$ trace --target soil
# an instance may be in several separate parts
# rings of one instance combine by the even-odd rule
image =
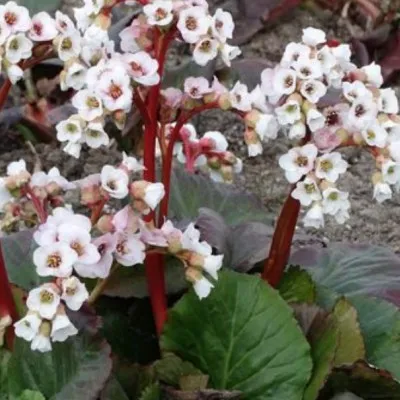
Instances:
[[[338,225],[332,221],[327,221],[325,229],[320,231],[305,229],[299,224],[297,233],[310,235],[312,241],[320,243],[334,241],[365,242],[389,246],[396,252],[400,252],[400,207],[397,196],[381,205],[372,200],[372,185],[370,178],[373,168],[373,161],[368,155],[352,149],[346,155],[351,167],[339,183],[341,188],[350,192],[352,202],[351,219],[344,225]],[[278,216],[281,207],[288,193],[288,185],[278,164],[278,157],[287,150],[288,144],[283,137],[272,142],[266,143],[263,155],[253,159],[247,158],[246,147],[243,142],[243,125],[234,115],[217,111],[208,111],[195,121],[200,134],[210,130],[218,130],[224,133],[229,140],[231,149],[244,160],[244,171],[238,178],[235,184],[254,193],[260,197],[271,214]],[[267,27],[256,35],[249,43],[241,47],[245,57],[260,57],[273,61],[279,60],[287,42],[300,40],[302,28],[310,26],[324,29],[329,36],[345,40],[349,39],[350,34],[343,22],[329,13],[316,14],[304,9],[296,9],[277,24]],[[78,161],[63,153],[58,144],[39,144],[35,148],[45,170],[57,165],[67,178],[76,179],[91,173],[97,173],[105,163],[114,164],[121,156],[114,147],[107,150],[91,150],[84,152]],[[16,148],[19,142],[14,136],[15,132],[0,128],[7,137],[0,146],[0,175],[4,174],[7,163],[24,157],[32,167],[36,158],[33,153],[21,144]]]

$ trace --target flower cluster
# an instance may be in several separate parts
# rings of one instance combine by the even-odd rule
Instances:
[[[90,176],[71,185],[54,170],[47,174],[40,172],[31,175],[27,172],[23,161],[10,163],[2,195],[7,196],[7,207],[17,209],[22,201],[32,201],[32,207],[42,222],[32,237],[38,246],[34,251],[33,260],[38,276],[50,279],[50,281],[30,291],[27,300],[28,314],[15,324],[16,335],[30,341],[32,349],[44,352],[52,349],[52,342],[63,341],[78,332],[68,316],[70,311],[78,311],[89,298],[89,293],[81,279],[107,279],[115,268],[130,267],[143,263],[148,251],[176,257],[182,261],[187,279],[192,282],[195,290],[200,298],[206,297],[214,286],[213,281],[218,279],[217,272],[222,266],[223,255],[213,255],[211,246],[200,240],[200,233],[191,223],[184,232],[174,227],[171,221],[166,221],[160,229],[154,227],[153,222],[145,222],[144,217],[158,206],[164,195],[164,186],[160,183],[152,183],[141,180],[131,180],[132,173],[142,171],[143,167],[137,160],[124,154],[123,162],[117,167],[105,165],[100,174]],[[54,208],[48,217],[49,197],[62,188],[67,189],[80,188],[81,202],[92,210],[92,218],[76,213],[66,206]],[[126,199],[129,194],[130,204],[116,212],[108,213],[102,212],[107,201]],[[14,191],[25,192],[26,200],[21,194],[13,199],[10,191],[10,184]],[[97,209],[101,213],[96,217]]]
[[[232,183],[235,174],[240,173],[242,169],[242,160],[236,157],[232,152],[228,151],[228,142],[222,133],[217,131],[212,131],[206,132],[199,140],[195,127],[191,124],[184,124],[178,131],[178,137],[174,142],[173,154],[180,163],[184,164],[187,171],[201,171],[209,175],[211,179],[217,182],[221,182]],[[165,133],[166,143],[170,143],[169,142],[176,126],[176,122],[165,126]],[[161,155],[160,148],[158,154]]]
[[[374,64],[359,69],[350,61],[351,53],[348,45],[327,42],[324,32],[308,27],[303,34],[302,43],[289,43],[279,65],[273,69],[266,69],[262,75],[262,88],[272,104],[276,104],[275,111],[279,123],[285,130],[289,139],[301,141],[298,145],[280,158],[279,163],[284,170],[287,181],[297,185],[291,195],[304,206],[309,208],[304,217],[304,226],[323,227],[325,214],[331,216],[339,223],[344,223],[349,217],[350,202],[348,193],[337,188],[336,184],[340,175],[346,172],[348,165],[337,150],[347,146],[365,146],[375,158],[379,171],[373,176],[374,196],[379,202],[391,197],[391,185],[399,185],[398,149],[398,128],[400,120],[398,116],[398,101],[393,89],[379,89],[383,82],[380,67]],[[333,105],[328,105],[322,100],[328,91],[341,91]]]
[[[52,41],[60,32],[54,20],[45,12],[41,12],[30,18],[28,11],[25,7],[19,6],[15,1],[9,1],[4,5],[0,5],[0,72],[4,71],[12,83],[16,83],[23,75],[24,61],[29,59],[33,54],[36,46],[39,54],[45,50],[39,46]]]

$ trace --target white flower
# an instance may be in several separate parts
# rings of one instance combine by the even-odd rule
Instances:
[[[241,49],[237,46],[233,46],[226,44],[228,43],[223,43],[220,47],[220,52],[222,60],[229,68],[231,65],[231,61],[233,60],[241,54]]]
[[[248,151],[248,156],[251,157],[255,157],[263,153],[263,149],[261,141],[256,143],[252,143],[247,145]]]
[[[378,107],[379,111],[389,114],[397,114],[399,111],[399,105],[398,100],[396,94],[394,90],[390,88],[386,88],[388,89],[381,89],[380,92],[380,96],[378,100]]]
[[[343,161],[341,154],[337,152],[331,152],[318,157],[316,164],[316,168],[315,172],[316,176],[320,179],[325,179],[331,182],[336,182],[339,177],[339,175],[343,173],[347,170],[348,164],[344,159]]]
[[[381,66],[374,62],[369,65],[361,68],[361,69],[367,76],[367,78],[368,82],[376,86],[376,87],[380,87],[383,83],[383,79],[381,71]]]
[[[31,21],[29,15],[28,9],[22,6],[17,5],[17,3],[13,1],[9,1],[4,5],[0,5],[0,21],[6,25],[9,30],[13,33],[20,32],[27,32],[31,27]]]
[[[22,60],[29,58],[32,54],[32,50],[33,44],[24,34],[20,33],[20,34],[13,35],[9,37],[6,43],[5,50],[5,56],[10,63],[16,64]]]
[[[113,253],[115,251],[117,243],[117,235],[112,234],[108,233],[93,240],[93,244],[97,247],[97,250],[101,256],[100,260],[97,263],[88,265],[78,264],[75,265],[75,270],[81,277],[90,278],[99,278],[104,279],[109,276],[110,271],[114,260]]]
[[[124,152],[123,153],[122,152],[123,156],[122,164],[128,171],[132,172],[136,172],[143,171],[145,168],[135,157],[129,156]]]
[[[6,179],[1,177],[0,178],[0,209],[4,209],[3,208],[8,202],[12,201],[13,197],[9,191],[6,186]]]
[[[39,331],[39,328],[41,324],[42,320],[36,312],[29,312],[25,317],[18,321],[14,325],[16,337],[17,336],[27,341],[32,341]]]
[[[349,111],[348,115],[347,122],[349,126],[359,130],[368,128],[375,120],[377,115],[377,108],[375,103],[371,99],[363,98],[357,99],[353,103]]]
[[[76,158],[79,158],[82,146],[81,143],[72,142],[68,142],[66,145],[65,147],[64,145],[63,151],[72,156]]]
[[[91,243],[91,236],[89,232],[83,227],[72,225],[66,223],[59,226],[58,231],[58,240],[64,244],[66,244],[75,252],[77,257],[74,263],[91,264],[97,263],[100,259],[100,254],[99,254],[95,245]]]
[[[152,25],[165,26],[171,23],[173,18],[173,12],[172,14],[173,5],[172,1],[164,0],[157,0],[149,4],[148,4],[143,7],[143,11],[147,18],[147,24]]]
[[[97,82],[98,87],[97,92],[101,97],[106,108],[111,111],[119,110],[130,111],[132,100],[132,90],[130,86],[130,79],[122,66],[112,71],[107,71],[102,74],[99,82]]]
[[[281,156],[279,160],[279,164],[281,168],[285,170],[285,174],[286,178],[290,183],[294,183],[300,180],[301,177],[306,174],[312,170],[314,166],[314,162],[317,155],[318,151],[316,146],[312,144],[308,144],[301,147],[295,147],[289,150],[289,152]]]
[[[298,60],[293,63],[293,67],[296,71],[297,75],[300,79],[317,79],[322,77],[322,72],[321,65],[313,59],[306,58],[301,56]]]
[[[4,45],[4,44],[10,35],[11,34],[11,30],[6,23],[2,20],[0,20],[0,45]],[[0,64],[0,73],[1,71],[1,62]]]
[[[73,264],[77,261],[78,257],[76,253],[67,244],[58,242],[46,246],[37,248],[33,254],[33,261],[36,267],[37,274],[40,276],[46,276],[67,277],[71,275]]]
[[[7,74],[12,84],[16,84],[23,76],[23,70],[17,65],[12,65],[7,68]]]
[[[389,199],[391,199],[392,195],[392,191],[390,187],[387,183],[380,182],[374,185],[373,198],[377,200],[380,204],[381,203]]]
[[[320,202],[315,202],[313,206],[309,209],[305,216],[304,215],[303,222],[305,227],[313,227],[317,229],[318,229],[324,226],[324,219],[322,206],[321,206]]]
[[[10,163],[7,167],[7,175],[10,176],[16,176],[22,173],[27,172],[25,160],[21,159],[19,161],[15,161]]]
[[[49,14],[45,12],[40,12],[34,16],[33,15],[32,22],[32,26],[28,34],[30,39],[37,42],[44,41],[50,41],[54,39],[58,35],[58,31],[57,29],[55,19],[51,18]]]
[[[56,128],[57,134],[57,139],[62,142],[67,141],[71,143],[76,143],[80,141],[82,137],[82,128],[80,120],[75,116],[71,116],[70,118],[57,124]]]
[[[314,104],[318,103],[319,100],[325,95],[327,91],[327,87],[321,82],[316,80],[307,80],[309,81],[304,81],[301,86],[300,93],[309,101]]]
[[[259,136],[261,140],[270,139],[276,139],[278,133],[279,127],[276,119],[273,115],[269,114],[260,114],[260,117],[257,122],[255,128],[255,130]]]
[[[215,13],[212,19],[211,27],[213,36],[221,42],[225,43],[227,39],[232,39],[233,36],[234,24],[232,16],[229,12],[224,11],[220,8],[218,8]]]
[[[101,117],[103,114],[103,109],[101,99],[97,94],[92,91],[86,89],[77,92],[75,96],[72,99],[72,104],[78,111],[80,117],[86,121],[92,121],[97,118]]]
[[[325,125],[325,116],[321,113],[315,109],[311,108],[308,112],[306,117],[307,121],[307,124],[311,131],[312,132],[314,132],[324,127]]]
[[[232,106],[233,107],[241,111],[250,111],[252,107],[252,103],[250,94],[249,94],[247,85],[237,82],[233,88],[230,92],[230,99]]]
[[[342,89],[343,87],[343,94],[345,98],[351,102],[352,102],[358,99],[367,99],[365,98],[372,100],[373,95],[371,91],[360,81],[355,81],[353,82],[343,82]]]
[[[210,93],[210,87],[209,83],[207,79],[203,77],[190,77],[185,80],[184,85],[184,92],[190,96],[191,98],[198,99],[202,98],[204,95]]]
[[[193,283],[193,287],[197,296],[198,296],[200,300],[204,298],[208,297],[211,291],[214,286],[210,281],[203,276],[201,278],[197,280]]]
[[[295,91],[296,87],[296,74],[294,70],[287,68],[278,68],[275,72],[273,79],[273,90],[276,94],[281,96],[283,95],[287,95],[291,94]]]
[[[203,139],[210,139],[214,144],[213,148],[212,150],[216,152],[223,152],[227,151],[228,147],[228,142],[225,137],[221,132],[215,131],[210,131],[206,133],[205,133],[203,137]]]
[[[74,326],[66,315],[64,313],[60,314],[57,314],[52,322],[51,337],[52,341],[57,342],[61,342],[65,341],[68,337],[76,335],[78,331],[75,326]]]
[[[292,197],[300,201],[301,205],[306,206],[310,206],[314,201],[318,201],[322,199],[320,191],[317,184],[315,180],[309,177],[305,177],[304,181],[296,183],[296,187],[291,194]]]
[[[286,103],[279,107],[277,107],[275,111],[277,115],[278,121],[281,125],[286,125],[293,124],[301,118],[301,113],[300,106],[298,102],[294,100],[290,100],[286,102]]]
[[[257,85],[250,94],[253,107],[264,113],[268,113],[272,112],[272,108],[270,104],[267,103],[266,97],[264,93],[263,93],[260,85]]]
[[[57,46],[58,57],[64,62],[79,56],[81,49],[81,37],[77,31],[72,31],[71,33],[67,33],[62,35],[58,38],[58,48]]]
[[[89,28],[94,21],[94,14],[90,13],[88,8],[86,7],[80,7],[78,8],[74,8],[74,15],[76,23],[77,28],[83,32],[89,29]]]
[[[26,304],[29,310],[37,312],[42,318],[50,320],[55,316],[58,307],[60,303],[60,296],[54,289],[51,285],[47,284],[42,286],[43,287],[36,288],[30,291],[27,299]]]
[[[71,88],[75,90],[79,90],[83,88],[86,82],[86,78],[87,70],[83,65],[77,62],[75,62],[69,66],[67,70],[62,84],[60,89],[65,90]]]
[[[71,183],[61,175],[59,169],[56,167],[52,167],[47,174],[43,170],[35,173],[31,176],[30,185],[38,187],[45,187],[49,184],[54,183],[64,190],[72,189],[76,186],[72,183]],[[39,228],[44,225],[40,225]]]
[[[62,280],[62,292],[61,299],[64,300],[68,308],[75,311],[79,310],[84,302],[88,299],[89,295],[85,285],[76,277],[72,276],[72,277]]]
[[[202,36],[206,34],[210,26],[210,20],[207,15],[205,9],[201,6],[187,8],[180,12],[177,27],[181,34],[183,39],[188,43],[196,43]]]
[[[134,54],[126,54],[122,57],[127,66],[127,70],[129,75],[137,82],[144,85],[148,86],[152,86],[158,84],[160,80],[160,77],[158,73],[158,64],[157,60],[153,58],[147,53],[143,51],[140,51]]]
[[[330,50],[338,63],[338,64],[343,70],[348,71],[356,68],[355,67],[350,61],[351,57],[351,52],[350,45],[346,44],[339,44],[341,45],[335,47],[331,47]]]
[[[382,172],[383,178],[385,182],[394,185],[392,184],[397,184],[400,180],[400,164],[395,162],[391,160],[385,160],[382,165]]]
[[[400,162],[400,140],[398,140],[390,143],[390,144],[388,147],[389,152],[394,161],[399,162]]]
[[[55,18],[56,26],[59,32],[65,35],[71,34],[77,31],[74,24],[72,20],[65,14],[59,11],[56,11],[55,16]]]
[[[322,71],[325,73],[329,73],[330,71],[335,65],[337,61],[335,56],[332,53],[331,48],[327,46],[323,46],[317,53],[316,58],[319,62],[321,66]]]
[[[350,207],[350,203],[348,199],[349,195],[348,193],[339,190],[335,188],[327,188],[322,192],[323,198],[322,204],[324,213],[334,216],[341,211],[347,211]]]
[[[162,183],[151,183],[146,186],[145,190],[145,194],[143,199],[146,204],[153,210],[155,209],[164,196],[165,195],[165,191],[164,187]]]
[[[31,350],[34,351],[38,350],[39,351],[43,353],[51,351],[52,349],[51,341],[49,336],[39,333],[32,341],[31,346]]]
[[[131,266],[143,263],[145,258],[145,246],[143,242],[139,239],[140,235],[132,235],[134,234],[126,235],[122,234],[119,239],[116,248],[115,257],[117,262],[124,266]]]
[[[310,47],[300,43],[291,42],[286,46],[285,51],[281,60],[281,65],[284,67],[289,67],[296,61],[301,57],[309,58],[311,53],[311,51]]]
[[[104,132],[103,124],[99,122],[90,122],[85,129],[84,134],[85,141],[89,147],[96,149],[102,146],[107,146],[109,143],[109,137],[105,131]]]
[[[298,121],[290,127],[290,129],[288,133],[288,138],[292,140],[296,140],[304,138],[306,134],[306,126],[302,121]]]
[[[193,57],[195,62],[200,65],[204,66],[210,61],[216,58],[218,54],[219,44],[217,40],[207,37],[198,42],[195,47],[193,53]]]
[[[121,169],[115,168],[111,166],[107,165],[102,168],[101,175],[101,183],[102,187],[110,196],[114,198],[121,199],[125,198],[128,194],[129,190],[128,189],[129,178],[126,172]]]
[[[311,27],[307,27],[309,28],[303,29],[303,33],[302,40],[304,44],[314,47],[318,45],[326,42],[326,34],[322,30],[313,28]]]
[[[363,137],[367,144],[371,146],[375,146],[380,148],[384,148],[386,146],[388,135],[386,130],[376,121],[369,125],[367,129],[362,130],[361,133]]]

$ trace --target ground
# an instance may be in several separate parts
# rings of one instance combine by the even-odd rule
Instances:
[[[305,230],[299,222],[298,233],[309,235],[309,242],[325,243],[332,241],[366,242],[389,246],[396,252],[400,252],[400,208],[398,196],[382,205],[376,203],[372,198],[372,185],[370,178],[373,167],[373,160],[366,154],[352,150],[345,155],[351,165],[349,171],[340,182],[340,187],[345,190],[349,190],[352,202],[351,219],[344,225],[338,225],[332,221],[328,221],[324,230]],[[237,178],[236,185],[252,192],[260,197],[272,215],[278,216],[281,207],[288,193],[289,187],[278,165],[277,158],[287,150],[289,144],[282,138],[265,144],[263,155],[253,159],[246,158],[246,148],[242,140],[243,126],[235,117],[226,113],[212,111],[203,114],[196,122],[200,133],[210,130],[219,130],[225,134],[233,151],[244,160],[244,170],[242,175]],[[267,27],[241,48],[245,57],[254,57],[277,61],[281,55],[287,42],[300,40],[303,27],[312,26],[326,30],[328,36],[347,40],[350,36],[344,23],[338,18],[328,13],[313,13],[307,10],[296,9],[278,23]],[[107,163],[114,164],[120,155],[115,149],[103,150],[91,150],[84,153],[81,159],[77,161],[63,153],[58,144],[49,145],[39,144],[36,149],[44,168],[48,169],[55,165],[59,166],[63,174],[71,179],[76,179],[91,173],[99,172],[101,166]],[[4,174],[7,163],[20,158],[26,158],[33,164],[34,157],[32,152],[21,146],[12,138],[12,131],[5,133],[7,138],[0,149],[0,173]]]

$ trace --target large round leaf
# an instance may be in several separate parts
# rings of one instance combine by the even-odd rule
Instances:
[[[310,273],[312,277],[319,285],[323,285],[342,295],[349,296],[363,294],[368,294],[388,299],[390,301],[396,302],[395,292],[400,293],[400,258],[389,249],[380,246],[331,244],[328,248],[323,249],[313,248],[304,248],[297,251],[291,256],[290,263],[306,268]],[[400,294],[397,299],[400,306]]]
[[[219,213],[223,218],[226,224],[231,225],[235,225],[243,222],[256,221],[271,224],[272,219],[268,211],[257,197],[247,192],[240,190],[232,185],[214,182],[205,176],[186,173],[182,168],[176,168],[173,173],[171,188],[169,217],[179,220],[185,220],[194,221],[198,215],[198,210],[202,207],[206,207]]]
[[[27,7],[31,15],[32,15],[41,11],[53,11],[57,9],[59,5],[60,1],[50,0],[16,0],[18,1],[16,2],[25,7]]]
[[[108,344],[104,341],[85,336],[64,342],[54,344],[52,351],[44,354],[30,350],[30,344],[20,339],[16,340],[15,347],[8,366],[8,381],[10,394],[17,398],[24,390],[28,389],[41,392],[49,400],[95,400],[104,386],[111,373],[112,362],[110,356],[111,352]]]
[[[309,346],[293,316],[292,311],[277,292],[257,277],[225,271],[221,273],[219,282],[208,298],[200,301],[192,290],[186,295],[171,310],[161,341],[162,350],[175,353],[183,359],[191,362],[198,368],[210,376],[211,386],[217,389],[229,389],[242,391],[246,400],[298,400],[302,399],[304,389],[309,379],[312,367]]]
[[[357,310],[361,329],[364,337],[367,353],[367,358],[369,362],[380,368],[386,369],[393,374],[396,379],[400,380],[400,312],[398,308],[392,304],[382,299],[370,298],[363,296],[356,296],[350,299]]]

